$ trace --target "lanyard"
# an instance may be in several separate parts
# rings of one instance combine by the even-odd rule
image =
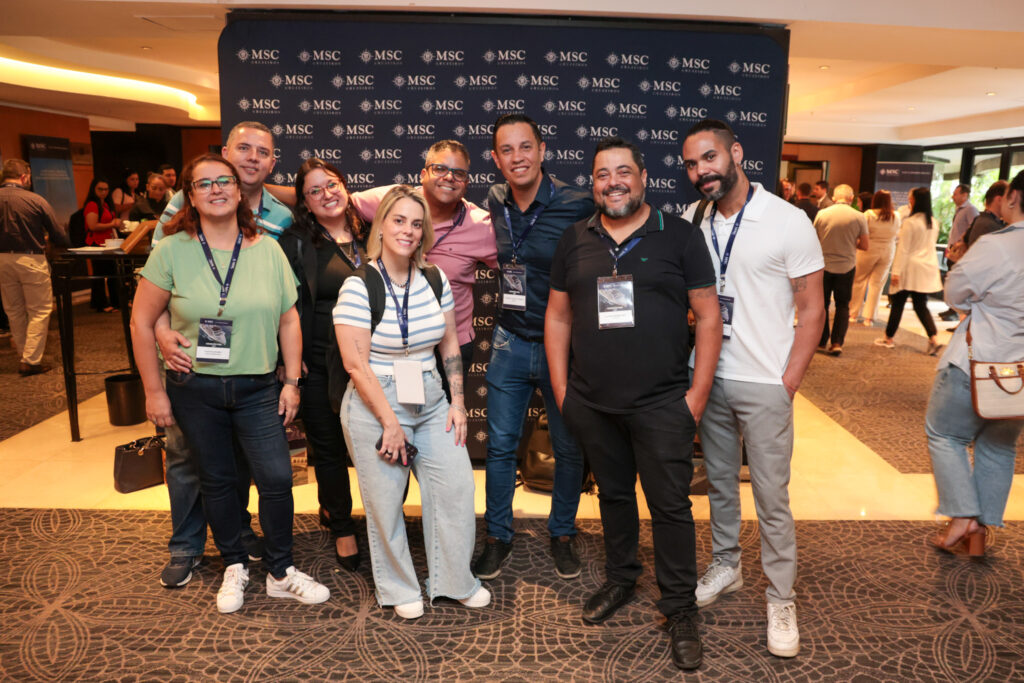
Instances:
[[[197,237],[202,247],[209,266],[216,280],[221,286],[219,305],[217,317],[222,315],[234,273],[240,253],[243,237],[241,230],[239,230],[232,253],[227,273],[224,279],[222,280],[211,250],[200,226],[196,225]]]
[[[717,202],[712,206],[710,217],[710,231],[712,239],[712,244],[720,262],[720,292],[724,292],[726,273],[736,235],[740,226],[744,211],[752,196],[754,191],[754,187],[751,183],[749,187],[745,203],[738,213],[725,249],[724,255],[720,251],[719,244],[714,224],[715,217],[717,212]]]
[[[459,212],[454,221],[452,226],[446,233],[436,240],[427,253],[431,252],[436,248],[461,225],[464,221],[468,212],[465,202],[460,207]]]
[[[528,224],[522,235],[517,242],[512,229],[510,212],[507,203],[503,207],[504,215],[510,236],[510,243],[512,250],[513,264],[518,264],[518,250],[537,221],[544,211],[546,207],[541,205],[528,220]],[[556,189],[553,183],[551,183],[550,197],[549,201],[554,198]]]
[[[358,268],[362,263],[358,248],[354,240],[351,243],[353,248],[354,262],[344,251],[341,247],[324,227],[320,224],[316,223],[322,235],[329,243],[333,245],[339,255],[352,270]]]
[[[377,258],[377,263],[386,285],[395,305],[398,322],[406,355],[409,353],[408,347],[409,325],[408,314],[409,292],[411,287],[412,264],[410,260],[407,283],[405,289],[403,302],[400,307],[394,291],[391,280],[381,259]]]
[[[619,260],[631,251],[641,239],[642,235],[635,236],[624,245],[619,245],[615,243],[611,236],[606,233],[597,232],[600,237],[610,244],[609,253],[613,260],[613,267],[612,276],[618,276],[617,269]],[[658,212],[659,224],[663,227],[663,218],[660,209]]]

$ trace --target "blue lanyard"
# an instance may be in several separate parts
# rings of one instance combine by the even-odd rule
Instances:
[[[468,212],[465,202],[460,207],[459,212],[454,221],[450,229],[443,235],[435,241],[428,253],[436,248],[461,225],[464,221]]]
[[[527,227],[517,242],[512,229],[510,212],[507,203],[503,207],[504,215],[509,233],[513,259],[513,264],[518,263],[518,250],[537,221],[544,211],[546,207],[541,205],[529,219]],[[553,183],[551,183],[550,197],[549,201],[554,199],[556,189]]]
[[[354,239],[351,243],[353,247],[354,259],[354,263],[330,234],[321,224],[316,223],[323,237],[334,246],[339,255],[352,270],[358,268],[362,263],[358,248]]]
[[[197,237],[204,251],[209,266],[216,280],[221,286],[218,317],[222,315],[234,273],[240,253],[243,237],[241,230],[239,230],[232,253],[227,273],[224,279],[222,280],[211,250],[200,226],[196,225]]]
[[[406,353],[408,355],[408,336],[409,329],[408,312],[409,292],[411,287],[412,264],[410,260],[407,283],[405,289],[403,302],[400,307],[394,291],[391,280],[381,259],[377,258],[377,263],[386,285],[395,305],[397,317]]]
[[[613,268],[612,275],[617,276],[617,268],[619,260],[631,251],[641,239],[642,235],[635,236],[624,245],[617,245],[612,237],[606,233],[597,232],[599,236],[611,245],[609,252],[613,260]],[[660,209],[658,212],[659,223],[663,228],[663,218]]]
[[[745,203],[738,213],[725,249],[724,256],[720,251],[719,244],[714,224],[715,217],[717,212],[717,202],[712,206],[710,217],[710,231],[712,239],[712,244],[720,262],[720,292],[724,292],[726,271],[731,257],[731,253],[736,235],[740,226],[744,211],[752,196],[754,191],[754,187],[751,183],[749,187]]]

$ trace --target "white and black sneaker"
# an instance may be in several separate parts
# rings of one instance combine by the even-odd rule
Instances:
[[[292,566],[287,568],[285,578],[278,580],[268,573],[266,581],[266,591],[268,596],[272,597],[296,599],[305,604],[318,604],[327,601],[331,595],[328,588],[308,575],[299,571]]]
[[[168,564],[161,572],[160,581],[161,585],[167,588],[175,588],[183,586],[191,580],[192,576],[192,570],[199,565],[202,559],[202,555],[195,556],[172,556]]]
[[[225,570],[223,580],[217,595],[217,608],[222,613],[231,613],[240,609],[244,601],[244,591],[249,581],[248,569],[241,563],[229,565]]]

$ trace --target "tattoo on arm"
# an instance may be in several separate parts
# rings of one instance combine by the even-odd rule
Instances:
[[[705,287],[689,290],[688,296],[692,299],[711,298],[717,298],[717,294],[713,285]]]
[[[791,285],[793,293],[798,293],[806,290],[807,284],[807,276],[803,276],[795,279],[791,279]]]
[[[452,355],[443,359],[444,368],[448,381],[452,396],[463,396],[463,381],[461,357],[458,355]]]

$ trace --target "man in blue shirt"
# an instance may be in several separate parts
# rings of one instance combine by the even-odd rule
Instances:
[[[491,186],[487,201],[495,231],[501,276],[501,305],[492,341],[492,353],[487,373],[488,450],[486,464],[486,514],[487,536],[483,551],[473,564],[474,573],[481,579],[496,578],[512,549],[513,529],[512,506],[517,465],[516,458],[528,404],[537,388],[543,395],[556,465],[548,526],[557,574],[566,580],[580,575],[581,567],[573,546],[583,470],[582,456],[563,422],[552,391],[543,342],[544,320],[548,297],[550,268],[555,249],[565,229],[594,213],[593,197],[551,177],[541,168],[546,148],[536,122],[521,113],[500,116],[494,127],[492,157],[507,182]]]
[[[189,453],[189,447],[177,424],[165,428],[166,479],[170,501],[172,524],[172,535],[169,542],[170,561],[161,574],[161,584],[168,588],[183,586],[191,579],[193,568],[201,561],[206,541],[206,522],[201,501],[198,472]],[[271,195],[263,185],[275,164],[272,132],[263,124],[256,122],[242,122],[232,128],[221,153],[238,171],[243,199],[251,208],[258,224],[268,236],[276,239],[292,224],[292,214],[290,209]],[[168,315],[157,322],[156,333],[161,352],[169,368],[187,373],[191,368],[191,359],[181,348],[189,343],[181,334],[170,329]],[[252,561],[260,560],[263,545],[251,529],[251,516],[247,511],[250,475],[243,457],[238,457],[239,477],[238,489],[242,512],[242,540]],[[183,190],[175,193],[167,205],[154,232],[153,242],[163,238],[163,227],[183,205]]]

